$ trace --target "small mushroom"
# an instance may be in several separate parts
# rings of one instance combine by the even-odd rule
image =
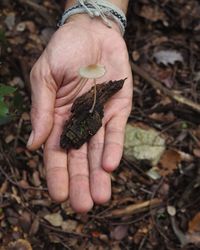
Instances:
[[[79,70],[79,75],[84,78],[92,79],[96,79],[102,77],[104,74],[105,76],[106,71],[105,67],[103,65],[95,64],[91,64],[93,65],[89,65],[85,67],[81,67]]]
[[[94,83],[94,99],[93,104],[89,112],[92,113],[94,109],[96,102],[96,79],[101,77],[105,75],[106,71],[105,67],[102,65],[97,64],[93,64],[85,67],[81,67],[79,70],[79,74],[84,80],[87,79],[93,79]]]

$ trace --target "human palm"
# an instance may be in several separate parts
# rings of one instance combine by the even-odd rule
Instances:
[[[91,20],[87,17],[83,15],[80,19],[76,17],[62,27],[55,33],[47,47],[33,68],[31,75],[32,97],[32,107],[31,116],[33,128],[33,136],[28,143],[28,147],[33,150],[37,148],[44,143],[44,161],[49,192],[52,198],[57,201],[64,201],[69,197],[71,204],[75,211],[85,212],[91,209],[94,203],[103,203],[110,199],[111,191],[111,182],[109,172],[113,171],[118,165],[121,158],[123,148],[124,128],[131,108],[132,94],[132,80],[127,51],[124,41],[116,27],[109,29],[98,20]],[[100,83],[111,80],[117,80],[128,77],[123,88],[106,103],[104,111],[103,125],[97,133],[92,137],[90,141],[77,150],[73,149],[67,151],[60,148],[60,137],[65,121],[69,118],[71,105],[77,96],[74,91],[77,87],[80,81],[80,77],[78,73],[80,67],[89,65],[92,64],[100,64],[104,65],[106,69],[106,74],[96,82]],[[89,79],[85,85],[78,94],[78,96],[89,90],[93,83]]]

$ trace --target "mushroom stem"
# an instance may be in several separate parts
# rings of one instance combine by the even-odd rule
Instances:
[[[96,83],[96,79],[94,79],[94,97],[92,106],[90,110],[89,109],[89,113],[91,113],[95,110],[94,109],[96,102],[97,94]]]

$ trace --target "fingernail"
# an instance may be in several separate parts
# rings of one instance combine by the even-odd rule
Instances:
[[[29,138],[27,143],[27,147],[31,146],[33,142],[34,136],[34,132],[32,131]]]

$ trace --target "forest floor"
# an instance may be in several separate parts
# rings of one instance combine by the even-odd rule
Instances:
[[[195,250],[200,249],[200,160],[200,53],[200,2],[196,0],[138,0],[130,1],[128,16],[128,26],[125,36],[132,64],[134,83],[133,108],[128,122],[148,130],[153,129],[165,138],[165,147],[163,155],[154,168],[158,176],[150,176],[148,170],[152,167],[147,160],[139,160],[131,161],[124,156],[117,170],[112,175],[112,199],[104,205],[94,207],[92,211],[87,214],[77,214],[71,209],[68,201],[58,205],[50,199],[46,185],[42,156],[42,149],[33,152],[27,151],[26,144],[31,129],[30,114],[30,90],[29,75],[31,67],[42,52],[56,28],[55,21],[62,11],[55,0],[44,1],[22,0],[1,0],[0,7],[0,82],[17,88],[14,99],[17,112],[11,121],[4,121],[0,131],[0,250],[28,249],[43,250],[81,249],[115,250],[122,249],[151,250]]]

